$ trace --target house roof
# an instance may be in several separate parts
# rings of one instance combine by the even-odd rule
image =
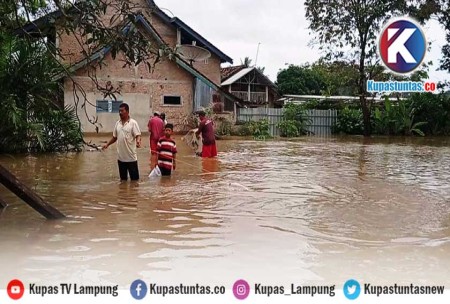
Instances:
[[[155,4],[153,0],[147,0],[147,3],[152,11],[158,16],[166,23],[181,29],[183,32],[194,40],[202,44],[207,49],[212,53],[219,57],[222,63],[228,62],[233,64],[233,60],[197,32],[190,27],[180,19],[176,17],[170,17],[165,13]],[[39,28],[50,23],[54,23],[56,19],[62,16],[61,10],[57,10],[41,17],[33,21],[26,24],[21,28],[18,29],[14,32],[18,35],[26,33],[32,34],[35,33],[40,33]]]
[[[40,28],[46,25],[54,23],[56,20],[62,16],[61,10],[57,10],[49,13],[33,21],[26,23],[23,27],[19,28],[14,31],[15,34],[20,36],[24,34],[29,34],[31,35],[40,33]]]
[[[202,44],[212,53],[219,57],[222,63],[226,62],[233,63],[233,60],[210,42],[198,33],[177,17],[170,17],[157,6],[153,0],[147,0],[148,4],[155,14],[161,18],[165,22],[171,25],[175,25],[175,27],[179,28],[186,34],[192,37],[196,41]]]
[[[226,67],[221,69],[221,80],[222,82],[226,80],[233,75],[247,66],[244,65],[240,65],[238,66],[234,66]]]
[[[239,66],[235,69],[234,73],[229,76],[226,80],[222,82],[221,86],[226,86],[230,85],[234,83],[251,72],[253,72],[257,73],[260,78],[263,82],[263,84],[271,87],[276,88],[276,85],[266,76],[262,73],[255,67],[245,67]]]
[[[252,67],[248,68],[245,68],[241,69],[230,77],[220,85],[224,86],[230,85],[232,84],[252,71],[253,71],[254,68]]]

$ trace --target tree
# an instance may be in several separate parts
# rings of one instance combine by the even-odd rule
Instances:
[[[343,56],[345,47],[349,47],[353,57],[357,58],[358,68],[358,82],[357,84],[364,121],[364,135],[369,137],[371,133],[370,126],[371,105],[366,98],[367,94],[366,88],[367,72],[367,67],[374,64],[376,52],[376,36],[383,24],[392,17],[407,11],[407,4],[405,0],[396,1],[384,0],[380,1],[370,0],[305,0],[306,12],[306,17],[310,23],[309,28],[318,34],[317,39],[322,50],[326,47],[331,47],[328,52],[328,55],[333,56],[337,54],[341,57]]]
[[[250,57],[246,56],[243,61],[241,58],[241,65],[242,65],[247,68],[253,66],[252,63],[252,59]],[[256,67],[260,73],[264,74],[265,70],[265,67]]]
[[[434,17],[443,27],[445,31],[446,39],[447,43],[442,48],[442,58],[440,61],[440,69],[445,70],[450,72],[450,2],[447,0],[422,0],[419,4],[415,6],[410,8],[411,14],[412,14],[421,21],[425,21],[430,19]]]
[[[319,74],[325,83],[325,89],[323,90],[322,95],[333,96],[333,95],[342,96],[357,96],[358,92],[357,88],[358,78],[358,66],[353,62],[348,62],[340,60],[329,62],[322,58],[312,64],[311,68]]]
[[[106,97],[114,98],[119,89],[108,85],[104,86],[97,80],[96,71],[104,65],[103,57],[94,62],[90,59],[93,54],[107,45],[113,58],[119,56],[126,66],[146,65],[150,71],[163,58],[173,58],[173,49],[154,43],[138,30],[138,17],[154,9],[154,1],[142,1],[145,7],[140,6],[141,1],[127,0],[100,0],[90,1],[56,0],[6,0],[0,2],[0,44],[1,50],[0,61],[12,71],[19,69],[25,73],[21,74],[23,79],[11,77],[19,74],[11,74],[6,70],[1,70],[2,102],[9,102],[11,106],[8,117],[2,117],[11,122],[23,122],[19,131],[11,132],[2,128],[1,140],[5,141],[4,133],[22,140],[29,137],[31,122],[35,122],[36,130],[43,130],[43,117],[38,118],[34,113],[47,113],[49,118],[53,114],[59,119],[71,121],[70,111],[63,115],[58,112],[46,112],[55,110],[66,111],[58,105],[58,94],[61,89],[59,79],[66,77],[72,80],[74,93],[75,103],[87,113],[86,108],[92,106],[82,86],[72,77],[72,73],[64,61],[64,56],[54,43],[64,35],[76,37],[76,47],[80,50],[90,67],[88,74],[96,87]],[[41,79],[48,81],[42,88],[34,86],[33,82]],[[42,65],[31,66],[27,74],[23,67],[38,60]],[[81,133],[80,124],[64,124],[75,128]],[[11,79],[17,80],[13,86],[4,85]],[[53,140],[56,133],[48,130],[44,132],[51,133]],[[15,57],[20,58],[25,65],[21,65]],[[89,121],[94,124],[98,123],[88,117]],[[20,135],[21,129],[27,131]],[[51,123],[55,126],[55,118]],[[151,5],[149,9],[147,2]]]
[[[20,38],[3,36],[3,43],[0,47],[0,82],[2,86],[0,93],[0,99],[2,103],[2,111],[0,111],[0,152],[17,152],[58,151],[79,150],[83,142],[80,126],[74,110],[70,108],[61,109],[57,107],[56,103],[60,97],[63,84],[53,79],[63,71],[60,66],[51,58],[43,45],[39,43],[30,43]]]
[[[246,66],[244,67],[248,67],[247,68],[252,66],[252,58],[251,60],[248,56],[244,58],[244,60],[241,59],[241,65]]]
[[[276,82],[279,90],[281,94],[306,95],[322,95],[322,92],[326,90],[326,84],[325,79],[321,73],[316,70],[312,69],[310,65],[306,64],[301,66],[291,65],[286,69],[282,70],[278,73]]]

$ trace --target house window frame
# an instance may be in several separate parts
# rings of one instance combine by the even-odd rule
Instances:
[[[175,94],[164,94],[161,98],[161,105],[165,107],[183,107],[183,99],[181,95]],[[166,97],[178,97],[180,99],[180,103],[178,104],[166,104],[164,101]]]
[[[112,100],[100,99],[96,99],[96,114],[115,114],[119,113],[119,107],[123,102],[123,100]],[[108,104],[108,109],[106,110],[104,110],[100,107],[98,105],[99,102],[107,102]],[[117,108],[115,110],[113,104],[117,104]],[[99,109],[102,109],[102,110],[99,111]]]

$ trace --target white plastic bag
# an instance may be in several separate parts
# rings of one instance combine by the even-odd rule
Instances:
[[[150,172],[149,177],[150,178],[157,177],[161,177],[162,175],[159,167],[157,166]]]

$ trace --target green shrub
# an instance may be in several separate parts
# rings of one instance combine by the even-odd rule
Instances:
[[[222,136],[231,135],[232,125],[231,121],[227,120],[226,118],[220,117],[215,120],[216,127],[215,128],[215,133],[220,136]]]
[[[363,115],[361,109],[355,109],[346,107],[338,113],[338,117],[337,122],[333,127],[333,133],[342,133],[354,135],[358,135],[363,134]]]
[[[301,135],[305,135],[307,132],[306,128],[310,122],[310,118],[307,116],[305,108],[301,105],[297,105],[292,103],[285,104],[283,115],[283,120],[276,125],[280,128],[281,137],[297,137]]]
[[[420,127],[426,134],[435,135],[450,135],[450,96],[447,94],[439,94],[423,93],[421,94],[413,94],[410,99],[410,102],[414,104],[415,111],[414,116],[417,121],[423,122],[427,122],[427,124]]]
[[[233,128],[232,127],[232,131],[231,135],[240,136],[251,136],[252,134],[251,130],[250,129],[250,124],[248,123],[243,123],[245,124],[238,125]]]
[[[373,116],[373,125],[375,134],[392,135],[409,135],[416,134],[422,136],[426,134],[420,129],[428,123],[424,121],[417,121],[415,118],[416,109],[413,100],[401,100],[395,104],[392,103],[389,98],[385,98],[384,107],[375,109]]]
[[[279,121],[278,126],[280,130],[280,135],[283,137],[297,137],[301,135],[297,125],[297,122],[292,120],[284,120],[280,122]]]
[[[2,108],[0,112],[0,153],[5,152],[9,153],[20,152],[52,152],[80,150],[83,143],[80,126],[73,108],[60,109],[56,104],[62,99],[63,82],[55,81],[55,77],[63,72],[60,65],[42,44],[36,43],[29,44],[26,40],[15,37],[5,37],[3,42],[0,46],[0,82],[2,86],[0,97]]]
[[[271,137],[270,133],[269,132],[270,128],[268,119],[261,119],[263,120],[255,121],[251,121],[246,123],[251,134],[254,138],[255,139],[260,140],[264,140]]]

